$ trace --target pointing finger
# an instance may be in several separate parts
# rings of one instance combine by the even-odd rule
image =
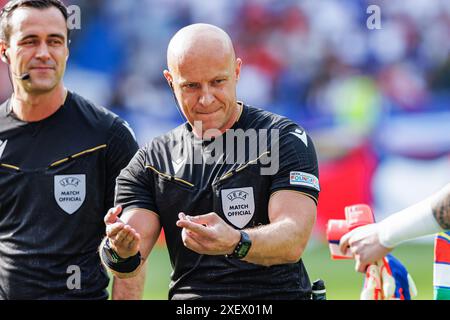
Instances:
[[[187,229],[192,232],[203,234],[206,233],[207,229],[206,227],[200,224],[193,222],[189,220],[178,220],[176,224],[178,227]]]
[[[204,215],[196,216],[191,216],[193,217],[188,216],[187,218],[191,221],[199,224],[208,225],[215,223],[219,219],[220,219],[216,213],[212,212]]]
[[[187,220],[187,218],[184,212],[181,212],[178,214],[178,218],[181,220]]]
[[[105,215],[104,220],[105,224],[110,224],[115,223],[118,218],[118,215],[122,212],[122,208],[119,204],[118,206],[112,208],[107,211],[109,212]]]

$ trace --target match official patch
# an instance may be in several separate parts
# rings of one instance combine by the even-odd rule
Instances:
[[[255,211],[255,204],[253,191],[253,187],[247,187],[245,188],[226,189],[221,191],[222,202],[222,206],[225,217],[235,226],[242,230],[245,226],[249,223],[253,216]]]
[[[318,191],[320,191],[320,187],[318,178],[314,175],[302,172],[301,172],[294,171],[290,172],[290,184],[293,185],[303,186],[312,188]]]
[[[86,175],[58,175],[54,177],[54,193],[55,199],[60,208],[70,215],[77,211],[81,207],[84,202],[86,194]]]

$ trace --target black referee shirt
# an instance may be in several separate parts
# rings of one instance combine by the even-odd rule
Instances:
[[[164,229],[173,270],[169,293],[169,299],[231,299],[235,298],[264,299],[309,299],[311,288],[310,281],[302,261],[292,264],[286,264],[267,267],[219,256],[200,255],[186,248],[182,243],[181,229],[175,225],[180,211],[192,216],[215,212],[236,229],[250,228],[269,223],[268,206],[270,196],[280,190],[295,190],[311,198],[317,203],[319,189],[317,160],[313,143],[302,128],[288,119],[244,104],[239,120],[231,128],[235,133],[240,129],[246,133],[253,129],[262,134],[246,138],[244,151],[239,152],[239,143],[229,144],[225,142],[230,135],[230,130],[219,138],[209,142],[202,141],[195,138],[189,125],[185,124],[154,140],[138,152],[128,166],[121,173],[117,181],[116,203],[122,204],[125,209],[142,208],[153,211],[159,215],[161,224]],[[273,157],[279,154],[279,169],[271,174],[261,175],[261,169],[269,166],[266,159],[269,155]],[[256,153],[252,147],[262,142],[263,146]],[[279,151],[269,146],[276,145],[272,141],[279,143]],[[264,130],[268,133],[264,139]]]
[[[21,121],[11,112],[10,100],[0,106],[0,299],[107,299],[108,276],[101,265],[97,250],[104,233],[103,217],[113,204],[115,180],[121,169],[126,166],[137,150],[138,146],[127,124],[115,115],[103,108],[99,108],[78,95],[69,92],[64,105],[55,113],[42,121],[29,123]]]

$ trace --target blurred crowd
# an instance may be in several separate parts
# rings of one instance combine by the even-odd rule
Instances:
[[[140,145],[182,122],[162,73],[166,65],[166,48],[171,36],[180,28],[188,24],[202,22],[215,24],[229,32],[244,63],[238,91],[238,98],[246,103],[288,116],[306,128],[315,140],[321,166],[321,197],[319,226],[323,225],[328,217],[343,217],[343,206],[356,202],[367,202],[386,214],[437,190],[450,176],[450,0],[383,1],[349,0],[136,0],[68,0],[65,4],[75,4],[81,7],[82,28],[73,32],[69,64],[65,82],[69,88],[118,113],[129,121],[136,131]],[[370,15],[366,10],[373,3],[381,9],[381,29],[370,30],[365,23]],[[6,66],[0,67],[0,100],[5,100],[11,93]],[[406,189],[411,188],[409,194],[399,196]]]

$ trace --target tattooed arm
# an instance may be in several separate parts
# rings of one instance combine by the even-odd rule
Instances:
[[[441,231],[450,229],[450,183],[448,185],[432,196],[401,211],[395,213],[379,223],[363,226],[352,231],[343,236],[340,242],[340,247],[342,252],[351,251],[355,258],[357,271],[364,272],[368,264],[377,261],[393,250],[394,247],[401,243],[421,236],[430,235]]]
[[[442,228],[446,230],[450,229],[450,183],[444,189],[440,191],[432,203],[432,208],[433,214],[436,220]]]

